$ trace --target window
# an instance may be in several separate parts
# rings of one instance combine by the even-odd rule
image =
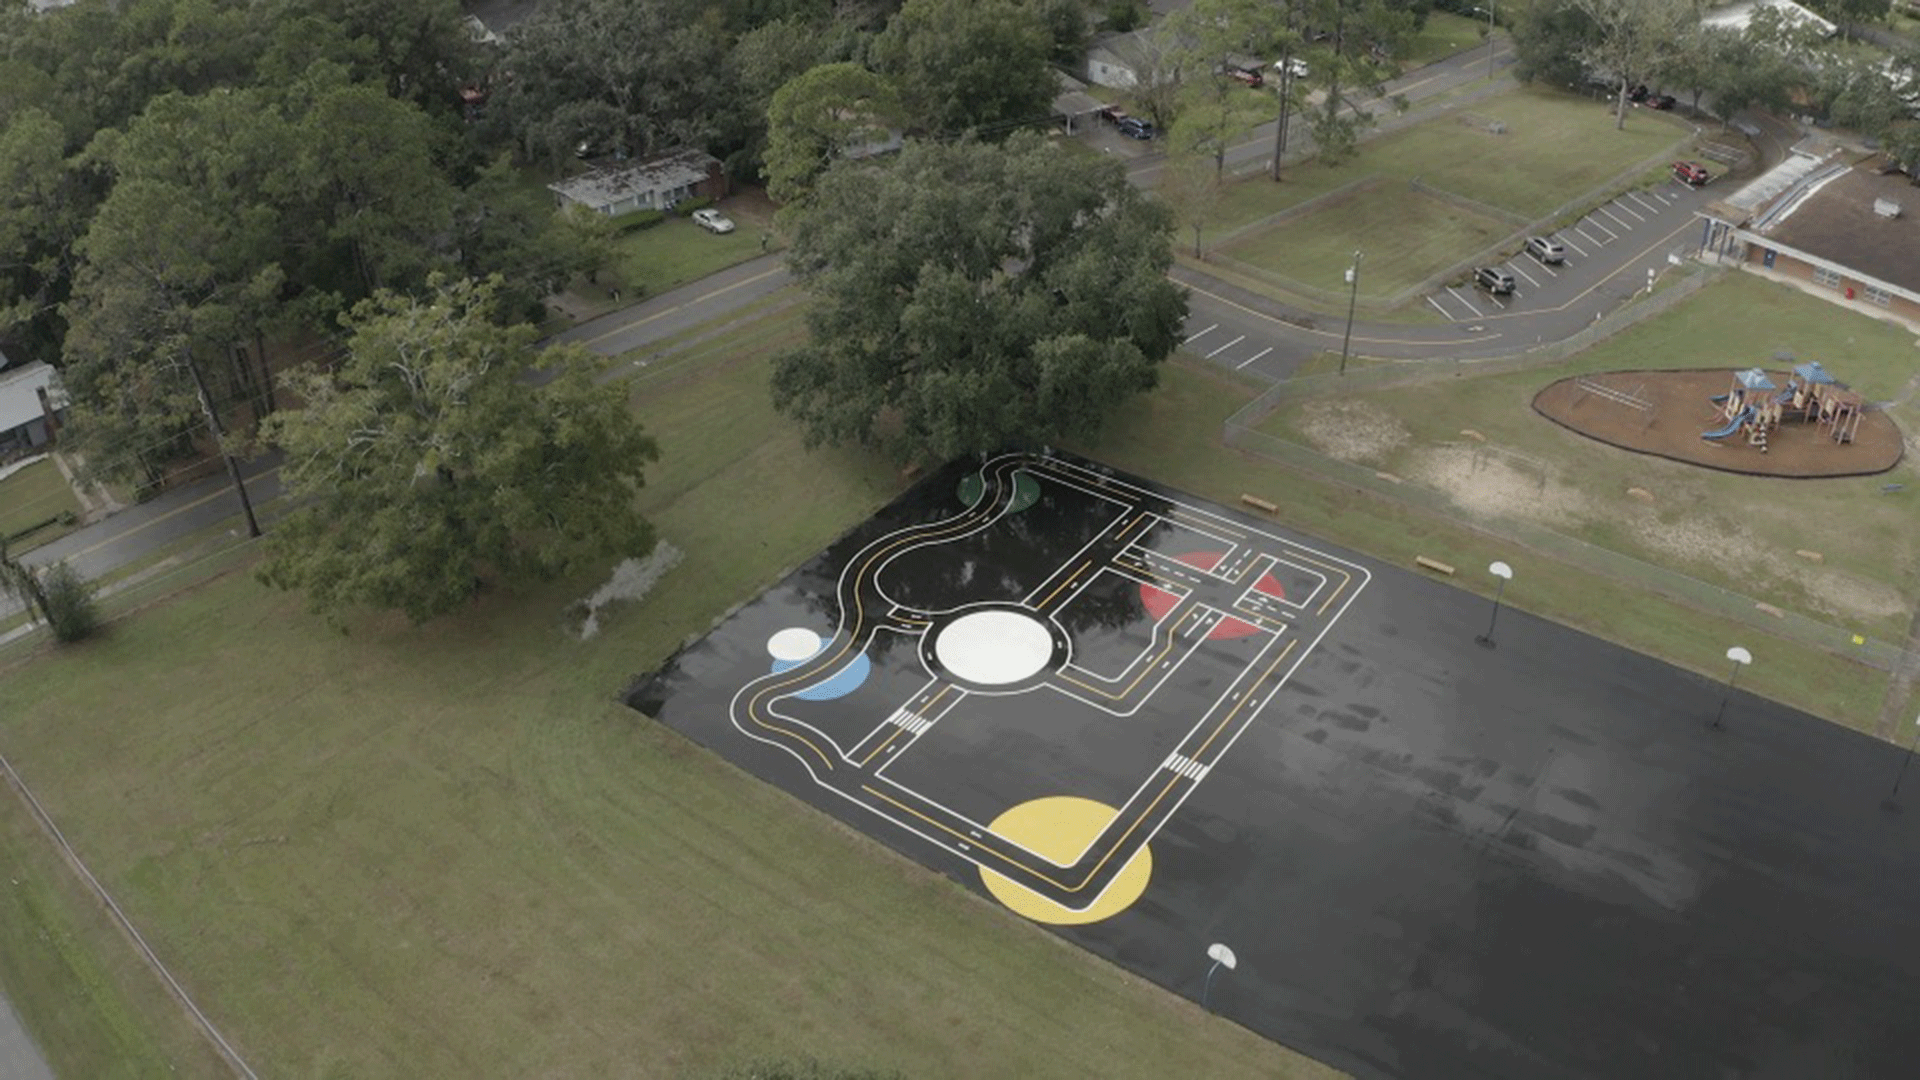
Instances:
[[[1890,305],[1891,295],[1889,291],[1869,285],[1864,287],[1864,295],[1869,302],[1879,306],[1886,307]]]
[[[1839,274],[1827,268],[1815,267],[1813,273],[1813,280],[1816,284],[1836,289],[1840,287],[1841,278]]]

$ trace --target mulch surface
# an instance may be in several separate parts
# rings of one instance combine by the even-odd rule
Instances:
[[[1712,396],[1727,393],[1733,384],[1732,369],[1700,369],[1675,371],[1620,371],[1583,376],[1584,380],[1652,402],[1649,412],[1582,390],[1576,378],[1562,379],[1542,389],[1532,401],[1536,412],[1574,432],[1619,448],[1724,471],[1773,477],[1808,478],[1872,475],[1890,470],[1901,460],[1905,443],[1898,427],[1887,413],[1871,409],[1863,415],[1852,443],[1834,443],[1827,428],[1789,415],[1769,434],[1767,452],[1749,444],[1743,432],[1718,441],[1702,439],[1702,433],[1722,427],[1725,422]],[[1767,372],[1780,387],[1786,386],[1787,371]]]

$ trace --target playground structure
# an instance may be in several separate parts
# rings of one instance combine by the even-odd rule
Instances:
[[[1573,381],[1578,396],[1575,406],[1588,395],[1634,410],[1643,416],[1642,430],[1651,427],[1658,415],[1657,403],[1645,394],[1646,385],[1643,381],[1631,390],[1623,390],[1609,386],[1590,376],[1580,376]]]
[[[1817,423],[1835,444],[1852,444],[1867,406],[1863,398],[1829,374],[1817,360],[1794,365],[1784,388],[1777,387],[1765,371],[1757,367],[1735,372],[1730,391],[1713,397],[1723,426],[1701,433],[1701,439],[1717,443],[1742,434],[1749,445],[1758,447],[1763,454],[1769,451],[1769,437],[1787,417],[1806,423]]]

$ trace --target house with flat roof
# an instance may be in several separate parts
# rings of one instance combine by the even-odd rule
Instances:
[[[1785,280],[1839,303],[1870,314],[1885,312],[1920,330],[1920,189],[1881,156],[1866,157],[1843,149],[1810,153],[1797,150],[1779,165],[1726,198],[1710,204],[1699,215],[1705,219],[1701,248],[1707,257]]]
[[[704,151],[688,149],[648,160],[595,167],[584,174],[548,185],[561,206],[579,205],[606,216],[618,216],[642,210],[666,211],[684,199],[699,197],[722,199],[729,191],[721,161]]]

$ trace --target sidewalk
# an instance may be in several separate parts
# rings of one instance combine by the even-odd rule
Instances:
[[[12,1006],[4,997],[0,995],[0,1078],[7,1080],[55,1080],[55,1074],[25,1030]]]

